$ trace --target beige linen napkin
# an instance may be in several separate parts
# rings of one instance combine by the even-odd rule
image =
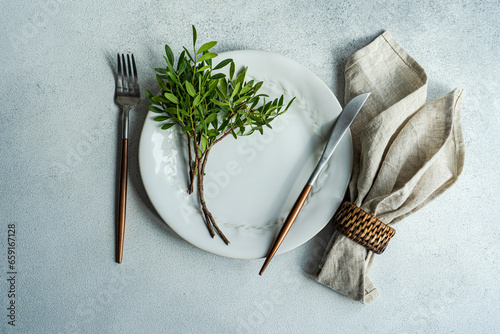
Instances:
[[[388,32],[384,32],[371,43],[351,56],[347,63],[345,73],[345,103],[360,93],[372,93],[351,127],[354,153],[353,171],[348,191],[351,202],[390,226],[421,208],[453,184],[462,171],[464,160],[464,145],[461,126],[461,111],[464,94],[463,89],[456,89],[448,94],[426,105],[427,91],[427,75],[423,69],[393,38]],[[328,245],[316,277],[317,281],[353,299],[368,303],[378,297],[378,292],[367,275],[375,254],[335,230]]]

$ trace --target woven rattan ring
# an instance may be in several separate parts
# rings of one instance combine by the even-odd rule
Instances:
[[[341,206],[335,215],[334,220],[334,227],[340,232],[349,238],[360,244],[366,248],[380,255],[386,248],[390,240],[395,233],[395,230],[378,219],[346,200]]]

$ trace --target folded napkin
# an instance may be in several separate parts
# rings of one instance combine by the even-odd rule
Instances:
[[[464,144],[461,126],[461,108],[465,92],[461,89],[456,89],[448,94],[426,105],[427,91],[427,76],[424,70],[394,39],[388,32],[384,32],[371,43],[351,56],[346,64],[345,77],[345,103],[360,93],[372,93],[351,127],[354,155],[353,171],[348,190],[350,202],[390,226],[423,207],[453,184],[462,171],[464,162]],[[328,245],[316,276],[317,281],[353,299],[368,303],[380,295],[367,275],[375,254],[336,230]]]

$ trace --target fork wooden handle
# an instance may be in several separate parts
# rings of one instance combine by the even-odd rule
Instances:
[[[123,137],[122,141],[121,164],[120,184],[119,203],[119,213],[117,231],[117,244],[116,261],[121,264],[122,261],[123,254],[124,234],[125,227],[126,205],[127,190],[128,160],[128,139]]]

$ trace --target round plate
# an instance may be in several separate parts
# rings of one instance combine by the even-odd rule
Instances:
[[[200,213],[196,191],[191,195],[187,195],[187,154],[185,137],[176,126],[168,130],[160,130],[161,124],[152,120],[158,115],[151,112],[147,115],[140,139],[139,160],[142,179],[150,200],[161,217],[173,230],[190,243],[204,250],[226,257],[248,259],[265,257],[279,229],[314,168],[328,139],[335,120],[341,112],[341,107],[332,92],[318,77],[298,63],[282,55],[264,51],[245,50],[220,53],[216,60],[233,58],[237,71],[248,65],[246,81],[252,79],[265,82],[260,91],[274,98],[284,94],[286,104],[293,96],[297,97],[289,110],[271,123],[273,129],[265,128],[263,136],[257,132],[249,136],[236,139],[229,136],[213,147],[208,160],[204,185],[206,202],[221,229],[230,241],[231,245],[225,245],[219,237],[211,238]],[[278,254],[294,249],[314,236],[326,225],[342,201],[349,179],[352,166],[352,140],[348,132],[339,144],[328,165],[320,176],[303,208],[280,248]]]

